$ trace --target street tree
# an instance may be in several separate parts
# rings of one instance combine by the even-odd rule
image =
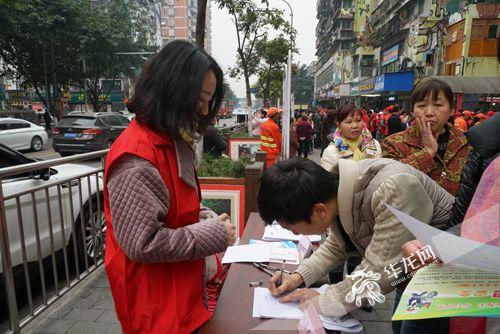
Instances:
[[[253,1],[243,0],[217,0],[219,7],[227,9],[233,21],[237,37],[237,53],[236,66],[230,69],[230,76],[236,78],[244,77],[246,89],[246,100],[248,108],[252,106],[251,94],[250,77],[256,73],[259,65],[260,60],[255,51],[258,42],[267,39],[269,31],[272,29],[277,32],[281,32],[285,34],[293,37],[295,31],[283,17],[283,11],[274,8],[270,8],[267,0],[261,0],[261,8]]]
[[[79,69],[75,61],[75,50],[78,46],[79,36],[79,27],[83,0],[32,0],[23,2],[15,1],[0,1],[0,56],[4,62],[4,71],[12,72],[22,82],[24,86],[32,88],[52,114],[57,116],[56,108],[61,86],[67,83],[77,76]]]
[[[82,88],[85,83],[89,99],[95,111],[101,110],[105,98],[109,96],[112,85],[105,86],[100,84],[101,78],[113,81],[118,79],[122,76],[133,76],[135,69],[139,68],[145,61],[142,55],[129,55],[134,52],[148,51],[147,40],[149,26],[140,10],[140,0],[129,0],[126,4],[121,0],[110,0],[103,4],[98,6],[87,5],[88,13],[83,19],[82,34],[78,57],[81,61],[82,69],[80,77],[76,81]]]
[[[204,50],[205,35],[206,19],[206,14],[207,4],[208,0],[197,0],[197,7],[196,30],[196,44],[200,49]]]
[[[225,100],[226,100],[233,103],[237,103],[238,101],[238,99],[236,95],[230,86],[227,82],[224,82],[224,84]]]
[[[297,67],[292,76],[291,80],[292,92],[293,92],[295,101],[307,104],[311,103],[314,93],[314,77],[309,73],[305,64]]]
[[[292,48],[291,42],[282,35],[270,40],[264,39],[257,42],[256,47],[256,54],[259,60],[256,73],[258,77],[258,79],[254,87],[257,91],[256,96],[263,99],[265,103],[268,99],[275,103],[282,95],[282,86],[284,70],[287,62],[288,53]]]

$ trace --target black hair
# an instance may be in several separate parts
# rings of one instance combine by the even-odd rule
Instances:
[[[220,67],[212,57],[189,41],[175,40],[165,45],[160,52],[153,56],[144,67],[135,87],[135,92],[126,107],[135,114],[138,122],[149,126],[156,130],[178,139],[181,135],[180,130],[188,130],[203,133],[217,113],[224,96],[223,81],[223,73]],[[206,116],[200,115],[198,111],[200,91],[204,77],[212,69],[217,81],[215,93],[209,104],[209,111]]]
[[[258,191],[257,202],[259,212],[261,217],[267,224],[271,224],[274,220],[291,224],[303,221],[310,223],[314,205],[320,203],[325,203],[337,197],[339,181],[339,176],[328,172],[323,168],[312,161],[304,158],[294,157],[277,163],[264,172],[260,180],[260,186]]]
[[[411,98],[411,110],[414,111],[414,105],[419,102],[424,101],[430,96],[433,101],[437,100],[440,92],[442,91],[445,97],[448,101],[451,109],[453,109],[453,93],[452,89],[446,82],[433,78],[424,78],[416,84],[412,91]]]
[[[339,124],[343,122],[350,114],[354,117],[355,114],[359,114],[360,117],[362,117],[362,113],[360,109],[356,109],[353,105],[349,104],[345,104],[347,105],[342,106],[338,112],[337,115],[337,121]]]

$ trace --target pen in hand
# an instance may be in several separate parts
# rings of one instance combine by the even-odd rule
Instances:
[[[277,280],[277,285],[280,286],[283,284],[283,275],[285,263],[285,260],[283,260],[283,261],[280,273],[280,277],[278,281]]]

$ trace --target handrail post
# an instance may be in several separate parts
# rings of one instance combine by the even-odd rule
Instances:
[[[244,221],[246,225],[248,219],[251,212],[257,212],[257,196],[260,178],[264,168],[265,163],[261,162],[256,162],[245,167],[245,208]]]
[[[0,255],[2,259],[2,264],[5,283],[6,292],[11,330],[16,333],[20,333],[19,321],[19,317],[16,298],[12,267],[12,261],[11,257],[7,223],[5,209],[2,180],[0,176],[0,234],[1,240]]]

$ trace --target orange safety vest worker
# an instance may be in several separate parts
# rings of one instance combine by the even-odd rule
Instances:
[[[266,167],[268,168],[277,162],[278,157],[281,151],[281,135],[279,127],[276,123],[272,118],[273,115],[276,115],[279,111],[275,108],[270,108],[268,113],[269,119],[261,125],[261,131],[260,138],[261,150],[267,152],[266,161]]]

